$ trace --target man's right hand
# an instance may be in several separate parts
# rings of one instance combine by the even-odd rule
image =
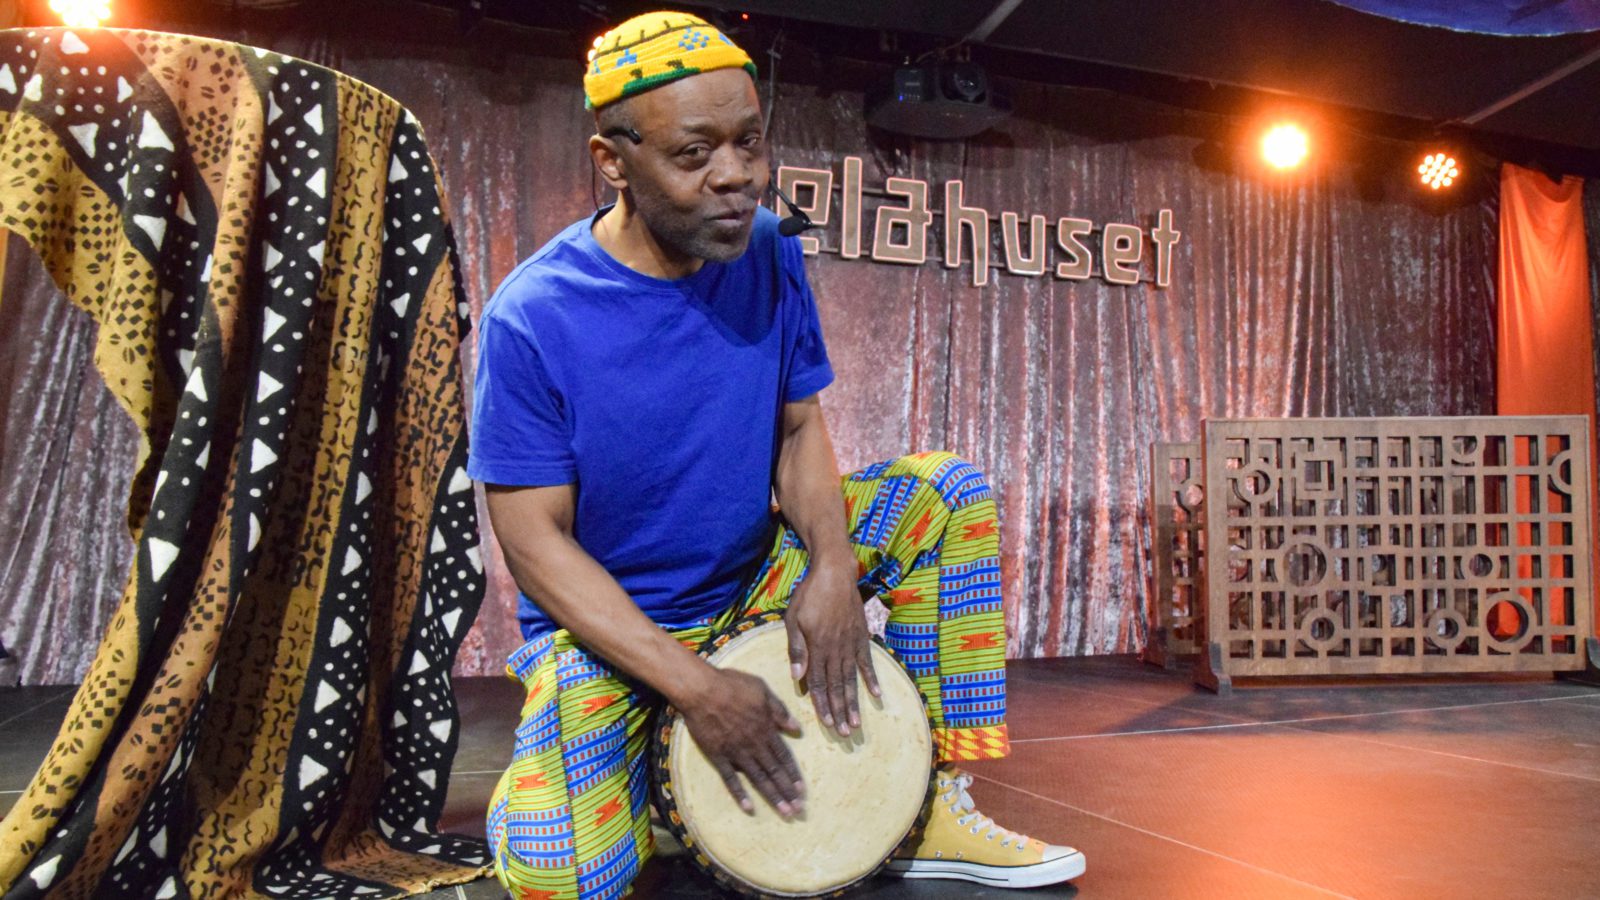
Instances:
[[[755,808],[738,776],[742,773],[763,797],[786,819],[803,811],[804,781],[781,732],[799,733],[799,724],[761,679],[739,671],[710,669],[706,687],[692,701],[676,704],[691,735],[744,811],[751,814]]]

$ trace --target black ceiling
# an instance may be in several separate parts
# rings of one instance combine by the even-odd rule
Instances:
[[[909,52],[961,41],[996,13],[1007,13],[990,35],[971,42],[981,62],[985,53],[1013,64],[1000,71],[1067,83],[1099,82],[1122,89],[1136,83],[1145,94],[1169,90],[1177,98],[1193,97],[1196,86],[1234,88],[1261,95],[1294,98],[1409,122],[1420,128],[1467,120],[1590,55],[1595,61],[1473,123],[1474,130],[1556,145],[1568,171],[1595,170],[1600,161],[1600,91],[1600,32],[1541,37],[1503,37],[1404,23],[1321,0],[857,0],[687,0],[680,6],[721,12],[726,20],[748,12],[756,25],[787,21],[829,36],[832,52],[897,63]],[[577,43],[635,12],[668,4],[615,0],[489,0],[489,15],[573,32]]]

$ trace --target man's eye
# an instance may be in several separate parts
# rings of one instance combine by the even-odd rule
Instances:
[[[750,134],[741,140],[742,146],[748,149],[754,149],[759,147],[763,141],[762,135],[758,134]]]
[[[701,160],[709,156],[709,149],[703,145],[695,145],[681,150],[679,155],[687,160],[696,161]]]

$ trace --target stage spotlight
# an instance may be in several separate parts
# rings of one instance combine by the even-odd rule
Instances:
[[[1280,123],[1270,128],[1263,137],[1261,146],[1264,160],[1272,167],[1281,170],[1291,169],[1303,164],[1309,153],[1309,136],[1303,128],[1293,123]]]
[[[1417,170],[1423,184],[1435,191],[1450,187],[1459,175],[1459,168],[1456,160],[1447,153],[1441,151],[1427,154]]]
[[[70,27],[86,28],[99,26],[111,17],[111,0],[50,0],[49,8],[61,18],[63,24]]]

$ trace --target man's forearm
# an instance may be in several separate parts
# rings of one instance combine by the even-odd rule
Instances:
[[[691,735],[746,812],[753,811],[741,775],[786,818],[803,808],[803,779],[783,738],[783,732],[797,733],[799,725],[762,679],[741,671],[714,669],[647,617],[609,573],[572,538],[576,487],[569,486],[510,489],[488,488],[488,511],[510,570],[519,587],[585,646],[617,669],[651,687],[679,710]]]
[[[680,708],[708,689],[709,666],[642,613],[622,586],[569,535],[555,528],[516,522],[510,515],[494,516],[491,502],[491,515],[510,571],[519,588],[530,597],[560,626],[567,629],[585,646],[623,672],[645,683]]]
[[[848,540],[845,513],[836,459],[820,405],[815,398],[786,406],[784,435],[780,447],[775,492],[785,519],[801,539],[811,557],[813,566],[847,566],[854,570],[854,556]]]
[[[816,397],[784,407],[784,429],[775,488],[783,513],[810,554],[808,574],[795,588],[786,620],[792,677],[804,679],[820,721],[845,738],[860,725],[857,672],[864,678],[869,692],[879,694],[871,661],[869,635],[857,583],[857,565],[847,532],[848,527],[832,444]]]

